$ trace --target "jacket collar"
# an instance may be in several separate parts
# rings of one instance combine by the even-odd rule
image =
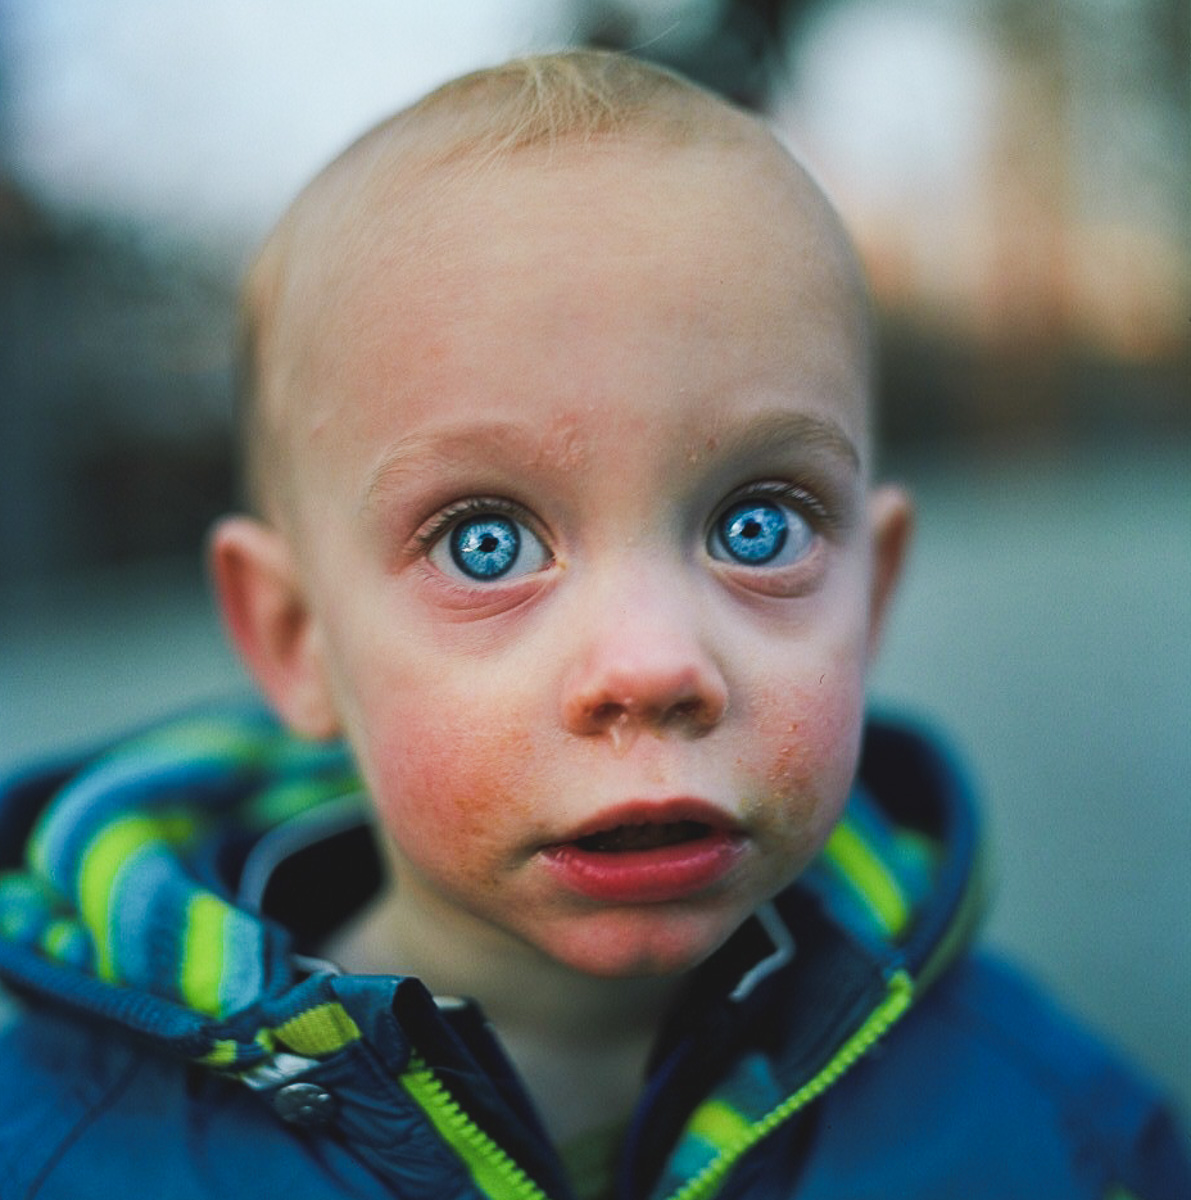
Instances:
[[[344,977],[295,953],[295,947],[316,942],[362,900],[370,881],[360,862],[377,862],[352,766],[342,746],[300,744],[257,708],[220,708],[162,726],[78,766],[24,776],[0,788],[0,851],[10,863],[29,828],[23,863],[0,881],[0,968],[18,987],[155,1040],[165,1050],[230,1074],[271,1096],[297,1079],[342,1071],[366,1049],[384,1064],[387,1078],[410,1080],[406,1100],[441,1074],[457,1082],[481,1127],[501,1126],[515,1147],[531,1157],[541,1134],[510,1069],[472,1012],[443,1013],[417,980]],[[655,1148],[676,1143],[692,1118],[688,1096],[717,1095],[739,1062],[764,1062],[776,1093],[794,1096],[867,1048],[881,1021],[902,1010],[898,980],[930,977],[960,948],[977,908],[976,828],[963,786],[949,759],[915,731],[876,720],[867,729],[858,789],[817,863],[695,972],[657,1043],[650,1084],[634,1126],[629,1160],[644,1180],[664,1173]],[[309,884],[320,876],[359,881],[359,893],[328,903],[328,889]]]

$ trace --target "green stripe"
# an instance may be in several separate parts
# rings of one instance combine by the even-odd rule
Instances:
[[[920,994],[928,987],[956,957],[961,947],[968,943],[983,917],[988,901],[988,856],[983,847],[978,850],[964,885],[964,891],[944,935],[934,947],[928,959],[916,972],[916,985]]]
[[[170,725],[149,732],[117,748],[110,757],[110,761],[122,762],[160,754],[160,764],[167,765],[196,760],[200,764],[214,761],[241,768],[259,766],[264,762],[277,737],[271,731],[248,727],[216,717],[208,719],[203,718]]]
[[[220,989],[224,966],[224,929],[229,915],[227,904],[209,892],[198,891],[191,897],[186,909],[178,987],[182,998],[192,1009],[214,1016],[221,1015]]]
[[[153,842],[178,831],[174,823],[138,815],[131,815],[115,821],[101,829],[87,846],[80,860],[78,880],[78,899],[80,914],[94,941],[97,973],[104,980],[117,982],[118,974],[113,951],[110,923],[110,904],[114,885],[122,866],[139,850]]]
[[[333,798],[355,796],[360,792],[359,776],[347,769],[329,778],[317,777],[303,777],[274,784],[255,794],[244,810],[245,821],[270,828]],[[354,803],[364,812],[365,805],[361,795]]]
[[[827,1065],[809,1081],[759,1121],[753,1123],[700,1172],[676,1191],[669,1200],[708,1200],[718,1192],[730,1170],[741,1157],[768,1134],[816,1099],[846,1073],[907,1010],[913,998],[914,984],[908,973],[899,970],[889,979],[885,998],[864,1023],[841,1047]]]
[[[686,1130],[707,1143],[717,1151],[721,1151],[746,1135],[751,1123],[747,1117],[722,1100],[709,1100],[700,1105],[691,1118]]]
[[[485,1133],[470,1118],[436,1077],[420,1060],[413,1059],[410,1071],[400,1076],[400,1081],[407,1092],[423,1111],[437,1132],[464,1164],[477,1188],[489,1200],[547,1200],[546,1196],[515,1162]]]
[[[910,917],[909,905],[895,877],[854,827],[846,822],[838,825],[829,838],[824,848],[824,854],[863,899],[888,935],[895,937],[905,929]]]
[[[234,1066],[241,1057],[241,1052],[248,1049],[253,1043],[244,1045],[234,1039],[216,1040],[209,1051],[204,1055],[196,1057],[194,1061],[206,1066],[218,1069]],[[276,1052],[276,1046],[270,1030],[260,1030],[252,1041],[263,1050],[265,1054],[271,1056]]]
[[[327,1002],[305,1011],[275,1028],[273,1032],[287,1047],[298,1054],[314,1057],[324,1057],[361,1038],[361,1030],[340,1003]]]
[[[236,1061],[238,1054],[238,1043],[233,1040],[217,1040],[207,1054],[196,1060],[205,1066],[217,1069],[232,1065]]]
[[[42,947],[50,957],[62,959],[75,940],[86,936],[72,918],[57,918],[48,925],[42,935]]]

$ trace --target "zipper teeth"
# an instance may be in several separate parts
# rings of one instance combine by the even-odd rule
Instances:
[[[418,1056],[410,1060],[410,1069],[403,1077],[404,1082],[416,1091],[416,1098],[428,1109],[432,1108],[443,1125],[463,1144],[473,1151],[507,1188],[491,1200],[504,1200],[505,1196],[521,1200],[550,1200],[514,1160],[486,1133],[475,1123],[446,1087]],[[492,1196],[480,1181],[476,1180],[477,1186]]]
[[[886,998],[821,1071],[781,1104],[755,1123],[734,1142],[726,1147],[698,1173],[671,1195],[670,1200],[704,1200],[713,1195],[727,1173],[744,1154],[781,1124],[817,1098],[839,1080],[884,1034],[904,1014],[912,999],[913,982],[906,971],[898,971],[889,978]]]
[[[672,1194],[670,1200],[704,1200],[712,1196],[728,1172],[743,1155],[767,1135],[825,1092],[856,1064],[905,1012],[912,1000],[913,982],[906,971],[898,971],[890,977],[885,999],[823,1069],[795,1093],[754,1124],[741,1137],[721,1151],[706,1167]],[[456,1145],[465,1145],[504,1186],[496,1196],[477,1179],[476,1184],[494,1200],[550,1200],[517,1163],[474,1121],[420,1057],[414,1056],[402,1079],[411,1093],[449,1134]]]

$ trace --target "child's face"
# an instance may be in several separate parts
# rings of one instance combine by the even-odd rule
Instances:
[[[506,932],[585,972],[614,975],[679,971],[696,964],[811,860],[839,815],[854,773],[874,615],[874,555],[898,539],[872,527],[862,317],[833,232],[793,172],[722,151],[658,151],[628,147],[580,166],[577,155],[499,167],[422,217],[424,261],[396,263],[383,246],[320,317],[290,435],[300,498],[290,524],[301,594],[303,678],[351,741],[396,856],[399,892],[426,909]]]

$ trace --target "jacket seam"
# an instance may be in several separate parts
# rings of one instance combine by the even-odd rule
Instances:
[[[69,1152],[82,1137],[104,1114],[127,1088],[140,1068],[140,1063],[134,1058],[121,1074],[101,1096],[74,1124],[61,1138],[54,1149],[48,1156],[24,1194],[26,1200],[35,1200]]]

